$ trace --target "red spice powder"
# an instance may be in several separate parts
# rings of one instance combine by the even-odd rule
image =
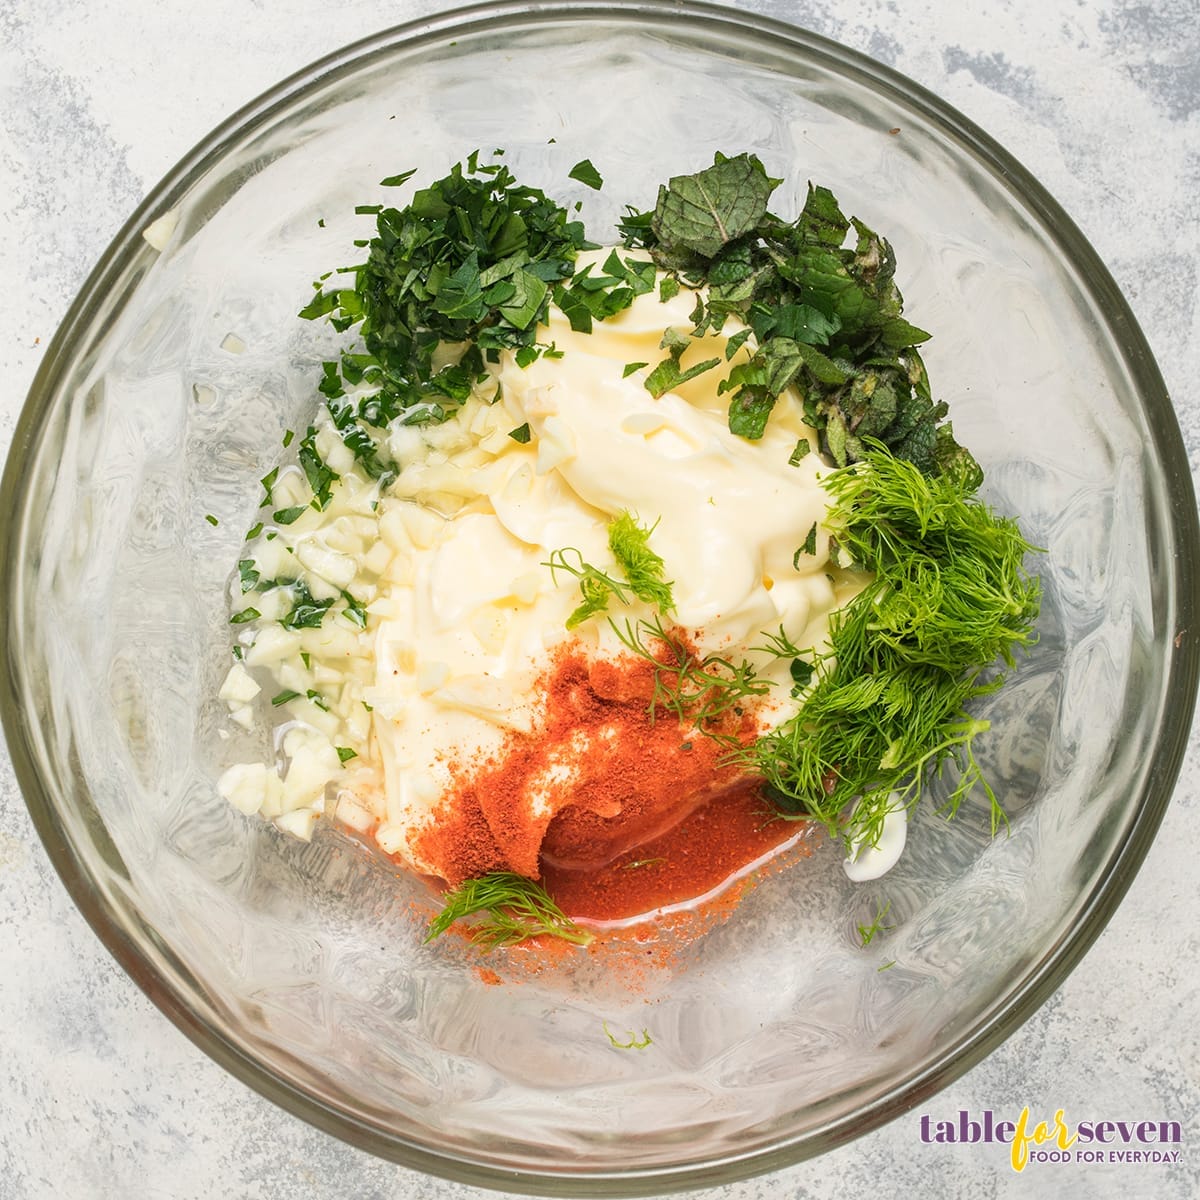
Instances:
[[[599,920],[621,919],[704,895],[793,835],[794,825],[770,820],[753,779],[723,762],[728,748],[680,724],[672,713],[650,714],[655,667],[638,656],[590,660],[575,647],[559,651],[542,681],[544,720],[532,733],[510,733],[495,756],[478,763],[449,763],[455,784],[413,847],[424,860],[439,863],[450,886],[493,870],[511,870],[541,881],[570,916]],[[733,716],[722,731],[749,740],[758,724],[748,708]]]

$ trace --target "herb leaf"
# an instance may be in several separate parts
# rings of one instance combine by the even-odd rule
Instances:
[[[576,180],[595,190],[600,190],[604,181],[589,159],[584,159],[573,166],[568,174],[568,178]]]
[[[608,535],[609,547],[635,595],[664,613],[671,611],[674,606],[671,582],[664,579],[664,561],[649,545],[649,538],[658,523],[648,529],[641,526],[629,511],[623,511],[609,524]]]
[[[535,936],[546,934],[580,945],[587,945],[594,936],[566,917],[540,884],[511,872],[491,872],[480,877],[466,880],[445,896],[443,910],[429,925],[425,941],[433,941],[459,920],[482,912],[487,918],[471,927],[471,940],[487,950],[512,945]]]
[[[997,515],[973,496],[978,484],[973,466],[963,463],[931,479],[914,464],[889,454],[878,442],[868,442],[865,459],[826,478],[834,503],[825,524],[834,529],[842,553],[872,575],[864,590],[831,618],[829,650],[814,663],[818,677],[798,716],[764,735],[742,757],[768,781],[763,793],[783,815],[812,818],[855,844],[874,844],[887,812],[899,802],[915,806],[929,777],[955,761],[962,772],[942,810],[949,816],[978,784],[990,801],[994,828],[1004,821],[1002,808],[979,770],[970,745],[988,726],[967,714],[967,702],[1000,686],[1003,677],[984,674],[995,660],[1012,667],[1016,650],[1033,642],[1040,587],[1022,565],[1030,547],[1012,520]]]
[[[558,571],[565,571],[579,581],[582,602],[568,617],[565,628],[573,629],[589,618],[606,611],[610,600],[614,598],[624,605],[631,604],[631,596],[653,605],[661,612],[669,612],[673,607],[672,584],[664,578],[664,561],[649,547],[648,540],[655,526],[644,529],[628,511],[620,513],[610,524],[608,532],[609,548],[627,578],[621,580],[585,561],[579,551],[571,547],[554,550],[545,565],[549,567],[553,579]]]
[[[693,175],[672,177],[660,190],[651,228],[659,243],[693,252],[705,258],[712,258],[727,244],[756,228],[766,213],[768,199],[779,181],[770,179],[759,159],[753,155],[743,154],[730,158],[718,154],[714,165]]]

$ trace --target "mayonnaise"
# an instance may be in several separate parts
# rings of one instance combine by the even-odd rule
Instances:
[[[681,357],[681,367],[715,357],[721,364],[655,399],[645,387],[646,376],[668,353],[660,347],[667,328],[690,334],[694,297],[686,291],[664,302],[652,291],[587,334],[575,332],[555,307],[539,339],[557,350],[522,368],[505,352],[470,401],[441,425],[395,427],[386,448],[403,469],[370,511],[378,536],[332,542],[322,522],[282,535],[300,563],[337,589],[369,586],[374,631],[367,664],[330,710],[335,724],[370,710],[369,750],[355,765],[357,784],[320,776],[331,764],[306,743],[305,780],[319,781],[308,807],[319,813],[330,788],[339,789],[338,815],[419,871],[445,876],[445,867],[416,846],[461,772],[499,752],[513,732],[535,734],[542,718],[537,687],[554,650],[573,638],[591,657],[616,657],[623,647],[604,617],[593,617],[569,633],[565,623],[581,599],[576,579],[548,566],[555,551],[569,550],[604,571],[617,571],[607,540],[608,524],[625,510],[652,531],[648,544],[663,560],[676,604],[669,623],[687,630],[699,652],[750,660],[773,687],[760,708],[764,724],[780,723],[798,711],[788,660],[761,649],[767,636],[781,633],[806,654],[826,648],[829,614],[852,596],[855,587],[829,566],[821,456],[813,453],[789,463],[798,440],[816,441],[793,394],[781,395],[762,440],[750,442],[730,432],[720,383],[754,348],[743,344],[726,360],[727,340],[739,327],[694,340]],[[245,812],[259,789],[263,804],[286,814],[300,809],[287,782],[234,767],[221,788]],[[523,800],[525,819],[541,832],[571,791],[541,782]],[[254,698],[247,680],[234,672],[225,690],[244,713]],[[656,615],[642,603],[610,606],[612,618],[634,621]],[[815,553],[796,553],[815,526]],[[566,780],[574,766],[566,759],[553,767]],[[328,741],[345,735],[339,724],[324,733]],[[508,436],[527,424],[526,444]]]

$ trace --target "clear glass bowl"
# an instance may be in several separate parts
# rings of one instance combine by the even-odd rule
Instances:
[[[378,1154],[463,1181],[553,1194],[624,1195],[723,1181],[822,1152],[895,1116],[967,1069],[1009,1034],[1060,982],[1110,917],[1143,857],[1166,805],[1185,743],[1197,679],[1195,620],[1197,525],[1188,467],[1164,386],[1126,304],[1078,230],[1018,163],[938,99],[868,59],[778,22],[672,3],[488,5],[401,28],[333,54],[230,119],[172,170],[115,239],[52,342],[21,419],[3,481],[6,632],[1,703],[9,746],[34,819],[69,891],[113,954],[170,1018],[229,1071],[308,1121]],[[1046,591],[1039,643],[1010,685],[982,709],[994,724],[982,753],[1013,826],[994,842],[978,805],[949,825],[924,809],[901,866],[873,886],[849,885],[831,847],[761,882],[722,925],[641,974],[638,989],[585,957],[562,971],[491,987],[460,951],[420,944],[419,887],[327,830],[306,846],[227,808],[213,786],[225,763],[269,748],[223,738],[216,691],[229,660],[225,585],[285,429],[305,426],[329,332],[294,317],[317,274],[352,257],[353,205],[384,198],[379,179],[412,166],[431,178],[475,148],[503,147],[519,176],[583,207],[593,231],[616,218],[625,201],[648,206],[657,180],[705,165],[715,150],[755,150],[785,182],[776,201],[793,208],[811,177],[895,243],[910,317],[936,333],[927,356],[937,394],[951,401],[957,433],[984,461],[988,500],[1022,517]],[[893,929],[864,951],[855,930],[886,900]],[[563,181],[572,164],[589,156],[607,180],[600,194]],[[149,221],[171,211],[178,223],[161,255],[140,237]],[[651,1033],[646,1050],[615,1049],[605,1026]]]

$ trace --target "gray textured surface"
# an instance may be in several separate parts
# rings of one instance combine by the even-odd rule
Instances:
[[[108,958],[64,893],[30,825],[5,759],[0,779],[0,1197],[337,1197],[341,1200],[411,1196],[473,1200],[486,1194],[395,1168],[316,1133],[233,1082],[177,1032]],[[1143,324],[1174,396],[1193,467],[1200,452],[1200,407],[1190,386],[1200,372],[1200,312],[1196,302],[1200,214],[1200,24],[1195,0],[1004,0],[967,6],[951,0],[756,1],[741,6],[807,26],[890,63],[958,106],[1016,154],[1067,208],[1113,271]],[[4,449],[43,348],[79,284],[125,216],[173,160],[240,103],[331,47],[396,22],[449,7],[415,0],[291,0],[286,18],[262,0],[119,5],[110,0],[0,0],[0,260],[5,264],[8,302],[0,313],[0,449]],[[1125,1164],[1009,1167],[1003,1147],[923,1146],[915,1112],[821,1160],[701,1194],[708,1200],[776,1200],[839,1195],[993,1197],[1190,1197],[1200,1194],[1200,913],[1194,867],[1200,760],[1195,739],[1161,835],[1109,929],[1058,993],[996,1053],[925,1106],[935,1120],[986,1107],[1011,1120],[1027,1105],[1040,1118],[1062,1106],[1070,1119],[1175,1119],[1184,1123],[1183,1163],[1175,1166]]]

